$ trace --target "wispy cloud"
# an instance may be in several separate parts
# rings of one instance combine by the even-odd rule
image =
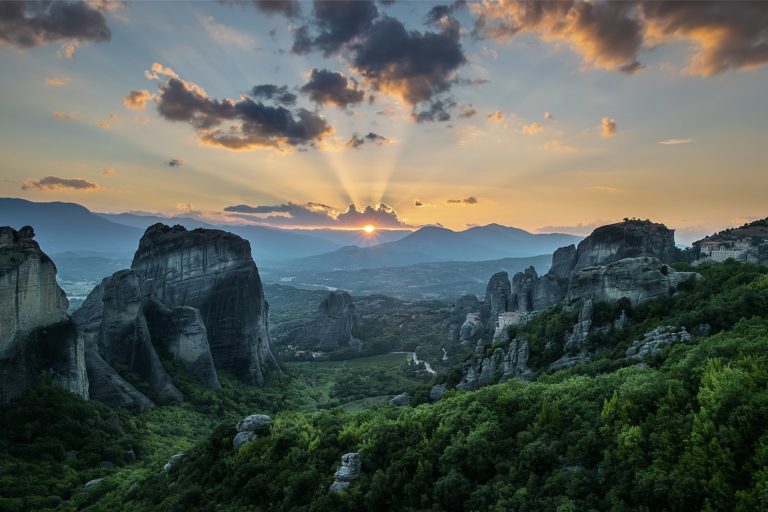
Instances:
[[[57,87],[65,86],[69,79],[65,77],[46,77],[45,81],[47,85]]]
[[[83,191],[91,191],[99,188],[99,185],[89,182],[85,179],[77,178],[70,179],[53,176],[47,176],[40,179],[29,179],[24,181],[21,188],[24,190],[39,190],[43,191],[50,190],[60,190],[65,189]]]
[[[448,199],[445,203],[452,204],[460,204],[473,205],[478,203],[479,202],[477,198],[473,196],[469,196],[469,197],[457,199]]]
[[[660,141],[657,143],[664,145],[672,145],[687,144],[693,141],[693,139],[687,138],[683,139],[673,138],[672,139],[662,140],[664,141]]]

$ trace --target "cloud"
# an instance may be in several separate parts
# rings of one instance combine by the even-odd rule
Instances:
[[[69,113],[57,112],[53,112],[50,117],[54,120],[64,120],[71,121],[76,120],[76,116],[73,114]]]
[[[264,224],[279,226],[316,227],[358,228],[367,224],[371,224],[381,228],[393,228],[410,227],[401,220],[395,210],[385,203],[381,203],[375,207],[369,206],[359,210],[355,204],[350,204],[345,212],[336,212],[332,207],[321,203],[309,202],[302,204],[289,202],[276,205],[262,205],[258,206],[240,205],[226,207],[223,211],[228,212],[237,217]]]
[[[370,143],[378,145],[388,142],[387,138],[378,134],[371,132],[364,136],[360,136],[356,133],[353,134],[351,138],[347,141],[346,145],[354,149],[359,149],[362,145],[366,143]]]
[[[544,118],[547,120],[553,120],[555,119],[554,115],[549,112],[545,112],[544,114]]]
[[[548,151],[556,153],[572,153],[577,151],[576,147],[566,144],[558,140],[549,140],[544,143],[543,148]]]
[[[597,2],[582,0],[567,0],[555,2],[498,2],[487,0],[469,6],[476,16],[475,33],[503,41],[525,33],[536,34],[546,41],[565,44],[582,57],[584,64],[592,67],[634,73],[643,68],[638,58],[642,49],[679,41],[691,41],[693,53],[689,60],[688,69],[693,74],[709,76],[731,69],[749,70],[766,65],[768,61],[768,43],[764,29],[768,24],[768,5],[764,2],[682,2],[671,0],[635,0],[619,2]]]
[[[176,168],[180,167],[184,164],[183,160],[177,159],[172,159],[167,162],[168,166]]]
[[[158,112],[165,120],[188,123],[195,129],[201,141],[208,144],[236,150],[246,150],[258,147],[268,147],[280,149],[286,146],[313,146],[333,132],[333,128],[319,115],[302,108],[290,110],[281,105],[271,106],[243,95],[238,101],[229,99],[219,100],[211,98],[201,87],[178,77],[175,72],[156,63],[147,77],[160,80],[159,92],[155,99]]]
[[[251,0],[251,3],[259,10],[268,14],[281,14],[290,17],[297,16],[300,11],[299,2],[296,0]]]
[[[116,174],[117,171],[114,168],[110,167],[106,167],[108,168],[104,168],[101,172],[101,175],[107,176]]]
[[[614,119],[607,117],[603,117],[601,121],[601,135],[604,137],[611,137],[615,135],[616,131],[616,122]]]
[[[683,139],[675,138],[671,138],[673,139],[662,140],[664,141],[660,141],[657,143],[664,145],[674,145],[687,144],[693,141],[693,139],[687,138]]]
[[[279,86],[272,84],[255,85],[251,90],[251,95],[253,98],[273,101],[274,103],[287,106],[291,106],[295,104],[297,99],[297,95],[290,92],[289,93],[287,85]]]
[[[364,91],[357,88],[357,84],[354,80],[346,78],[343,74],[325,69],[321,70],[315,68],[311,70],[309,82],[300,88],[301,92],[309,96],[310,100],[318,104],[331,104],[341,108],[345,108],[349,105],[359,103],[363,101],[365,95]]]
[[[47,176],[40,179],[29,179],[24,181],[21,187],[24,190],[31,190],[35,189],[40,191],[69,189],[71,190],[86,191],[98,189],[98,185],[79,178],[72,179],[62,178],[54,176]]]
[[[201,215],[202,212],[193,208],[193,206],[189,203],[177,203],[176,208],[177,212],[186,215]]]
[[[111,127],[109,124],[103,121],[97,121],[96,124],[99,128],[106,130],[110,129]]]
[[[154,96],[149,90],[134,90],[124,97],[123,103],[126,108],[132,110],[145,110],[148,101],[154,98]]]
[[[417,199],[416,199],[413,204],[414,207],[423,207],[424,205],[425,204],[421,201]]]
[[[38,47],[55,42],[64,42],[66,49],[61,50],[64,55],[71,58],[78,43],[82,41],[104,42],[111,40],[111,33],[105,17],[99,8],[82,1],[72,2],[49,2],[15,1],[13,2],[0,2],[0,42],[22,48]]]
[[[486,119],[493,121],[500,122],[504,120],[504,113],[500,111],[490,113],[486,114]]]
[[[529,135],[533,135],[543,132],[544,128],[540,123],[534,122],[526,125],[523,125],[522,130],[524,134]]]
[[[467,119],[474,117],[477,113],[477,112],[470,103],[466,105],[460,105],[459,110],[458,117]]]
[[[478,203],[479,202],[477,198],[473,196],[469,196],[469,197],[458,199],[448,199],[445,203],[452,204],[466,204],[473,205]]]
[[[47,85],[56,87],[63,86],[68,82],[68,78],[62,77],[46,77],[45,81]]]
[[[460,31],[458,23],[454,20],[442,28],[439,32],[407,30],[399,20],[389,17],[382,17],[353,45],[352,68],[363,76],[372,88],[397,96],[411,106],[426,102],[434,102],[435,95],[447,93],[455,82],[457,70],[467,62],[460,40]]]
[[[313,16],[311,22],[298,28],[294,33],[294,43],[291,51],[298,54],[304,54],[314,51],[322,51],[326,57],[338,52],[342,47],[370,29],[374,20],[378,15],[378,11],[373,2],[369,0],[315,0],[313,4]]]
[[[256,40],[250,35],[223,24],[216,22],[212,16],[205,16],[200,19],[202,24],[210,36],[222,46],[230,46],[242,49],[249,50],[256,48]]]
[[[455,102],[450,98],[444,99],[436,99],[426,104],[421,108],[415,108],[412,114],[412,118],[418,123],[427,122],[436,122],[434,121],[444,122],[450,120],[451,116],[449,110],[456,106]]]

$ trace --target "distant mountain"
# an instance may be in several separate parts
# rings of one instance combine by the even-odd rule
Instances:
[[[365,248],[354,246],[344,247],[336,251],[286,263],[285,267],[325,270],[343,269],[348,270],[371,268],[406,266],[420,263],[446,261],[480,261],[516,257],[524,257],[552,253],[557,248],[580,242],[581,237],[565,234],[533,234],[520,229],[491,224],[457,232],[444,228],[432,226],[424,227],[396,241]]]
[[[299,233],[327,240],[336,243],[340,247],[354,245],[360,247],[367,247],[400,240],[414,231],[401,229],[397,230],[383,229],[376,230],[372,235],[365,234],[360,230],[317,229],[293,229],[292,232]]]
[[[49,254],[70,251],[89,251],[118,254],[132,253],[137,245],[143,230],[110,221],[91,212],[83,206],[74,203],[54,202],[40,203],[14,198],[0,198],[0,226],[8,225],[17,229],[26,225],[32,226],[36,233],[36,239]]]
[[[95,214],[110,221],[144,230],[151,225],[158,223],[163,223],[169,225],[179,224],[188,229],[200,228],[213,229],[218,227],[195,218],[178,216],[170,217],[165,217],[156,215],[125,213],[97,213]]]

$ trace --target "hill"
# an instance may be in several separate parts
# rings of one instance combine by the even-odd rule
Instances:
[[[399,240],[365,248],[349,246],[330,253],[305,258],[285,264],[289,268],[296,268],[332,270],[336,269],[349,270],[386,267],[396,267],[428,262],[461,261],[481,261],[514,257],[522,257],[553,253],[555,249],[579,242],[582,238],[565,234],[533,234],[520,229],[491,224],[486,226],[472,228],[458,232],[436,226],[426,226]]]

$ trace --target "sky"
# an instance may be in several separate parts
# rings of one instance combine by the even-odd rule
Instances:
[[[1,2],[0,14],[0,195],[39,201],[73,201],[100,213],[130,211],[199,216],[217,222],[255,222],[279,227],[390,228],[438,224],[456,230],[495,222],[538,232],[589,233],[594,227],[628,217],[649,218],[677,229],[677,241],[691,241],[716,230],[768,215],[768,156],[766,146],[768,127],[768,2],[587,1],[539,2],[316,1],[123,2],[99,1],[59,3]]]

